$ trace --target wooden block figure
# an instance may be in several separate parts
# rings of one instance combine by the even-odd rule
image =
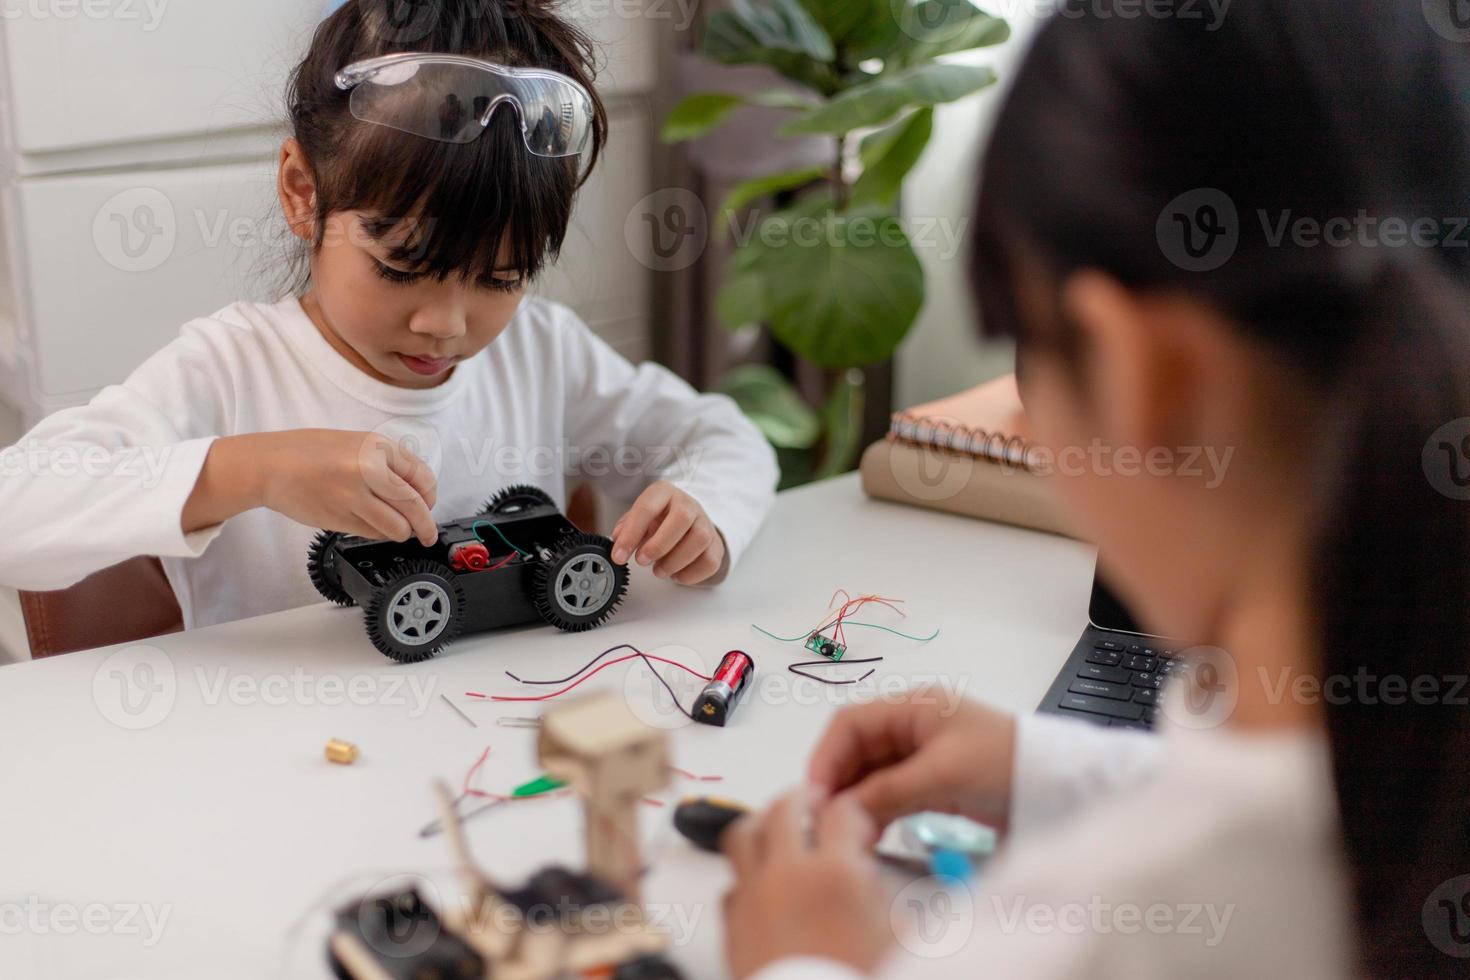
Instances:
[[[584,801],[588,871],[618,888],[634,903],[640,902],[641,861],[637,829],[638,804],[643,796],[667,786],[669,773],[666,735],[643,724],[616,695],[604,694],[570,703],[543,714],[538,746],[540,763],[549,775],[570,785]]]

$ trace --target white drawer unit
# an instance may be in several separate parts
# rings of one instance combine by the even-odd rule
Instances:
[[[284,132],[280,118],[286,76],[303,51],[325,3],[311,0],[0,0],[0,198],[0,399],[20,409],[27,424],[58,408],[83,402],[107,383],[115,383],[176,334],[182,323],[239,299],[275,299],[286,242],[274,190],[275,155]],[[652,187],[654,140],[646,104],[659,75],[659,50],[676,24],[667,18],[630,16],[626,5],[600,0],[572,0],[564,9],[598,41],[601,89],[613,121],[609,150],[578,203],[559,267],[550,270],[538,291],[571,305],[614,345],[635,359],[650,352],[651,276],[624,243],[624,217]]]
[[[4,20],[4,52],[7,65],[11,150],[24,155],[184,136],[271,124],[278,116],[282,82],[307,41],[321,8],[307,0],[253,0],[249,3],[188,0],[9,0],[4,6],[16,14]]]
[[[29,397],[44,408],[80,399],[117,378],[174,337],[185,320],[215,311],[229,298],[264,298],[265,292],[250,285],[251,263],[286,244],[274,192],[272,161],[264,158],[250,163],[65,176],[14,182],[7,192],[4,208],[20,232],[13,255],[15,275],[27,287],[17,340],[28,356]]]

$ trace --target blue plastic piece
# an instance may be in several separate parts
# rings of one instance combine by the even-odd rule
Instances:
[[[954,850],[940,848],[932,851],[929,858],[931,874],[937,877],[961,883],[969,880],[973,873],[973,866],[970,860],[964,853]]]

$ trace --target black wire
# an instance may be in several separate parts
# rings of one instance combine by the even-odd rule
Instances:
[[[599,654],[584,666],[566,677],[553,680],[526,680],[507,670],[505,674],[520,683],[531,685],[559,685],[571,681],[580,676],[608,655],[617,651],[625,649],[642,655],[641,651],[629,644],[623,643],[610,648]]]
[[[658,671],[651,660],[643,653],[639,652],[640,657],[667,691],[674,705],[685,715],[691,718],[693,717],[693,709],[685,710],[669,682]]]
[[[879,657],[839,661],[821,660],[795,663],[788,666],[789,671],[802,677],[826,684],[835,686],[850,685],[859,683],[875,672],[876,668],[870,669],[858,679],[834,680],[821,677],[804,671],[798,668],[811,667],[824,667],[881,662],[885,658]]]
[[[526,680],[507,670],[505,674],[519,683],[530,685],[558,685],[567,683],[581,676],[610,654],[622,650],[627,650],[637,655],[649,668],[668,693],[673,703],[683,713],[692,717],[692,709],[684,709],[672,687],[656,668],[653,661],[643,652],[630,644],[623,643],[612,647],[599,654],[585,665],[566,677],[553,680]]]
[[[478,808],[462,815],[458,815],[460,805],[468,798],[468,794],[461,794],[452,804],[451,809],[457,816],[458,822],[462,825],[471,819],[489,810],[497,808],[508,801],[501,799],[493,800]],[[419,837],[427,839],[438,835],[444,831],[440,821],[437,817],[419,831]]]

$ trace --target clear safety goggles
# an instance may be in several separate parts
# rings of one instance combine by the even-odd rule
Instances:
[[[483,133],[495,111],[505,102],[516,108],[526,149],[535,156],[564,157],[582,153],[591,139],[593,117],[592,99],[584,88],[570,77],[548,69],[514,68],[472,57],[427,53],[399,53],[357,62],[335,74],[337,88],[351,91],[350,110],[354,118],[432,140],[460,144],[471,143]]]

